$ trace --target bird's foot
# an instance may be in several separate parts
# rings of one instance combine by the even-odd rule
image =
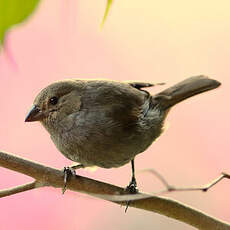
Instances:
[[[132,178],[131,182],[130,183],[126,188],[125,191],[129,192],[130,194],[134,194],[138,193],[137,183],[135,178]]]
[[[70,167],[64,167],[64,171],[63,169],[64,175],[64,185],[62,189],[62,194],[64,194],[66,190],[67,186],[67,183],[72,175],[73,176],[75,177],[76,176],[76,172],[75,170],[80,168],[84,168],[85,167],[81,164],[77,164],[79,165],[74,165]]]
[[[136,194],[138,193],[138,189],[137,184],[135,177],[132,177],[132,179],[130,183],[125,189],[125,191],[129,193],[130,194]],[[129,208],[130,201],[127,201],[126,204],[125,212],[127,212],[128,206]]]
[[[67,186],[67,182],[68,182],[71,176],[76,176],[76,174],[75,170],[71,167],[64,167],[64,171],[63,169],[64,175],[64,185],[62,189],[62,194],[64,194],[66,190]]]

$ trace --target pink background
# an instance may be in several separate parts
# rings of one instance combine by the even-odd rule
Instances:
[[[193,75],[206,74],[222,82],[221,88],[188,100],[175,107],[168,116],[169,129],[144,153],[137,157],[136,164],[137,169],[154,168],[163,174],[171,184],[182,186],[187,186],[204,184],[215,178],[223,171],[229,172],[230,153],[229,140],[229,118],[230,114],[229,97],[230,82],[229,78],[230,42],[230,27],[229,0],[217,1],[202,0],[186,1],[175,0],[157,1],[122,0],[114,2],[109,16],[102,31],[100,25],[105,7],[106,0],[67,0],[63,1],[45,0],[28,22],[12,31],[8,37],[8,52],[1,53],[0,60],[0,109],[0,131],[1,149],[51,166],[61,168],[72,163],[59,153],[50,139],[48,134],[39,123],[24,123],[25,116],[37,93],[52,81],[65,78],[106,78],[116,80],[136,80],[156,82],[165,82],[169,85]],[[192,230],[192,227],[160,215],[130,208],[126,214],[120,206],[69,191],[63,196],[60,189],[48,188],[41,188],[1,199],[0,226],[1,230],[22,229],[72,229],[99,229],[163,229]],[[169,196],[224,220],[230,221],[229,209],[230,201],[230,181],[225,180],[206,193],[196,192],[181,192],[169,194]],[[130,179],[130,165],[117,169],[99,169],[94,173],[84,170],[79,170],[79,174],[125,187]],[[0,168],[1,178],[0,189],[31,181],[29,177]],[[147,174],[138,174],[139,189],[148,192],[158,191],[162,186],[155,177]],[[154,93],[164,88],[159,86],[150,90]],[[16,64],[10,58],[10,51]]]

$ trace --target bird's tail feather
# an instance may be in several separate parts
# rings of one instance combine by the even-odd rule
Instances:
[[[214,89],[220,86],[222,84],[221,83],[215,80],[214,80],[202,75],[198,76],[191,77],[159,93],[154,96],[153,97],[153,104],[158,104],[161,108],[162,109],[168,109],[174,105],[188,98],[206,91]]]

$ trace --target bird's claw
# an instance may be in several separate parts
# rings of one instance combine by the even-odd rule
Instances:
[[[125,190],[131,194],[136,194],[138,191],[137,185],[138,184],[134,183],[131,182],[126,188]]]
[[[64,171],[63,169],[64,175],[64,185],[62,189],[62,194],[64,194],[66,190],[67,184],[68,181],[71,176],[76,176],[76,174],[75,170],[71,167],[64,167]]]
[[[130,183],[125,189],[125,191],[129,193],[130,194],[136,194],[138,193],[138,189],[136,181],[137,180],[133,177]],[[125,212],[127,212],[128,206],[129,208],[130,201],[127,201],[126,204]]]

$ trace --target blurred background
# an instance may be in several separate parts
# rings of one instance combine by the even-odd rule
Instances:
[[[48,134],[39,123],[24,123],[24,118],[37,93],[51,82],[65,78],[104,78],[121,81],[126,80],[134,80],[150,82],[166,82],[167,86],[158,86],[149,90],[153,93],[193,75],[204,74],[223,82],[220,88],[192,98],[174,107],[167,119],[167,130],[147,151],[136,158],[136,169],[153,168],[162,174],[173,185],[180,186],[203,185],[215,178],[223,171],[230,173],[229,121],[230,111],[229,101],[230,91],[230,71],[229,67],[230,55],[230,17],[229,10],[230,4],[228,0],[216,1],[203,0],[185,1],[179,0],[151,1],[125,0],[115,1],[102,31],[100,27],[106,4],[106,0],[67,0],[63,1],[43,0],[36,11],[27,22],[13,30],[7,37],[7,51],[0,53],[0,149],[55,167],[60,168],[73,164],[59,153],[50,139]],[[157,214],[130,208],[125,215],[123,207],[81,194],[67,191],[63,197],[60,189],[42,188],[0,199],[0,226],[1,230],[22,229],[53,229],[57,230],[110,229],[150,229],[193,230],[190,226]],[[229,209],[230,201],[228,194],[230,190],[230,180],[221,182],[206,193],[198,192],[177,192],[166,195],[223,220],[230,221]],[[130,179],[130,164],[118,169],[98,169],[95,173],[79,169],[78,174],[125,187]],[[0,189],[32,181],[30,178],[0,167],[1,180]],[[163,188],[159,181],[152,175],[140,173],[137,177],[140,191],[149,192],[158,191]]]

